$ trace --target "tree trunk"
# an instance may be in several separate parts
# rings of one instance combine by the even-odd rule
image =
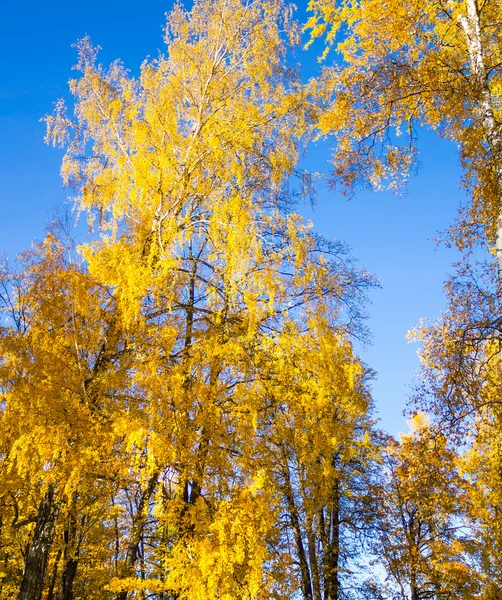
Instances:
[[[78,494],[74,493],[72,498],[71,509],[68,514],[63,536],[64,547],[58,551],[57,563],[58,562],[62,552],[63,559],[59,590],[57,596],[57,600],[73,600],[74,596],[73,585],[76,575],[79,562],[80,549],[84,536],[83,530],[85,523],[85,516],[82,516],[77,522],[77,508]],[[55,577],[57,568],[57,564],[54,571],[50,589],[53,590]],[[53,591],[51,591],[51,599],[53,596]]]
[[[59,600],[73,600],[74,596],[73,591],[73,583],[76,575],[78,564],[78,558],[75,557],[68,560],[65,564],[65,568],[62,575],[62,582],[61,591],[60,595]]]
[[[307,518],[306,529],[307,538],[310,569],[312,576],[312,582],[313,600],[322,600],[321,595],[321,590],[319,570],[318,555],[315,536],[313,518]]]
[[[339,572],[340,536],[340,518],[339,495],[339,484],[337,480],[334,484],[332,499],[329,508],[329,522],[327,546],[326,550],[327,556],[325,554],[324,593],[325,600],[338,600],[340,591]]]
[[[77,522],[74,514],[70,512],[68,519],[68,525],[64,532],[64,552],[63,569],[61,579],[61,586],[58,600],[73,600],[73,583],[77,572],[78,564],[79,547]],[[73,509],[76,510],[76,498],[74,498]],[[82,525],[85,523],[82,520]]]
[[[32,540],[26,557],[23,577],[18,598],[18,600],[41,600],[48,561],[51,548],[54,536],[55,528],[59,510],[59,504],[56,500],[53,486],[51,485],[45,495],[40,504],[39,508]]]
[[[283,478],[283,491],[287,506],[295,540],[300,569],[301,581],[301,589],[304,600],[312,600],[312,586],[307,558],[303,542],[300,521],[295,501],[294,494],[291,483],[289,470],[286,456],[284,456],[284,462],[282,470]]]
[[[139,550],[144,527],[147,519],[148,504],[158,482],[159,473],[154,473],[150,479],[147,486],[143,491],[141,495],[137,511],[134,517],[131,534],[127,550],[124,568],[122,576],[126,577],[132,575],[139,555]],[[128,591],[117,593],[116,600],[127,600]]]
[[[48,589],[47,600],[54,600],[55,596],[54,594],[56,585],[58,571],[59,563],[62,553],[61,549],[59,549],[56,556],[53,564],[52,573]]]
[[[499,156],[502,150],[502,137],[499,124],[495,117],[492,98],[489,83],[489,77],[486,67],[482,41],[479,9],[477,0],[466,0],[467,16],[460,16],[459,20],[465,35],[468,49],[471,68],[474,77],[483,126],[491,156],[494,163],[498,182],[498,208],[495,241],[498,270],[498,277],[499,293],[502,293],[502,167],[499,163]]]

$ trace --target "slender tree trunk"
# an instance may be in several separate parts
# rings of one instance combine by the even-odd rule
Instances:
[[[73,586],[76,576],[79,563],[80,548],[84,537],[83,530],[85,523],[85,516],[81,517],[80,522],[77,521],[77,510],[78,494],[74,493],[72,500],[71,509],[68,514],[66,526],[63,535],[64,544],[62,570],[58,596],[58,600],[73,600],[74,597]],[[62,551],[58,551],[58,558],[61,552]]]
[[[324,596],[325,600],[338,600],[340,592],[339,571],[340,541],[340,517],[339,494],[339,483],[337,480],[334,485],[331,502],[329,508],[329,519],[328,540],[325,558],[324,589]]]
[[[323,596],[324,600],[327,600],[329,591],[327,588],[328,584],[326,575],[329,571],[330,567],[330,563],[329,558],[330,554],[329,533],[327,529],[327,525],[326,521],[325,512],[326,508],[323,508],[319,513],[319,524],[320,536],[323,558],[323,569],[322,573],[323,579],[323,588],[324,592]]]
[[[64,570],[62,576],[62,581],[61,592],[58,600],[73,600],[74,596],[73,591],[73,586],[74,580],[76,576],[78,565],[78,558],[74,557],[66,561]]]
[[[498,189],[498,208],[495,241],[498,269],[498,275],[499,293],[502,293],[502,166],[500,162],[500,156],[502,152],[502,138],[500,126],[495,117],[494,108],[489,83],[489,76],[486,67],[482,41],[479,9],[477,0],[466,0],[467,16],[460,16],[459,20],[466,38],[471,68],[473,73],[482,121],[490,153],[496,169]]]
[[[54,594],[57,580],[57,576],[59,564],[60,559],[63,551],[59,549],[55,558],[53,565],[52,572],[48,589],[47,600],[54,600],[55,596]]]
[[[200,495],[201,489],[199,483],[189,478],[182,467],[180,475],[183,483],[180,487],[183,504],[178,516],[178,524],[177,539],[180,540],[191,535],[194,527],[190,521],[189,510]],[[188,284],[188,294],[189,294],[185,316],[184,361],[186,362],[190,359],[190,354],[193,341],[195,310],[195,301],[196,281],[199,256],[194,256],[192,242],[190,240],[189,247],[189,258],[192,263],[192,267]],[[187,407],[190,403],[190,399],[192,391],[188,370],[185,376],[184,391]],[[185,409],[184,417],[186,422],[186,426],[190,427],[190,418],[189,411]],[[173,600],[177,600],[180,596],[180,592],[173,592],[170,596]]]
[[[61,579],[61,586],[58,600],[73,600],[73,583],[77,573],[80,542],[77,521],[74,514],[70,513],[68,517],[68,525],[64,532],[64,552],[63,569]],[[73,503],[73,509],[76,510],[76,497]],[[82,527],[84,523],[84,519],[82,519]]]
[[[4,556],[3,562],[3,566],[6,573],[7,571],[8,563],[8,559],[9,557],[7,551]],[[0,517],[0,544],[1,544],[3,536],[3,521],[1,515]],[[1,576],[3,577],[0,577],[0,598],[2,594],[3,584],[5,577]],[[0,548],[1,550],[1,545]]]
[[[304,547],[299,516],[295,501],[294,494],[291,483],[289,470],[287,462],[287,457],[284,452],[284,462],[282,470],[283,480],[283,491],[295,540],[300,569],[301,581],[301,589],[304,600],[313,600],[312,591],[312,585],[305,547]]]
[[[133,519],[132,529],[126,555],[124,569],[122,573],[123,577],[132,576],[136,563],[139,556],[139,551],[144,527],[147,520],[148,504],[157,484],[159,477],[159,473],[154,473],[150,479],[147,486],[141,494],[140,500],[137,511]],[[117,593],[116,600],[127,600],[128,591]]]
[[[23,577],[18,598],[18,600],[41,600],[46,572],[49,556],[53,541],[56,523],[59,511],[59,504],[56,500],[53,486],[51,485],[45,495],[40,504],[32,540],[26,557]]]
[[[417,579],[415,571],[413,570],[410,577],[410,584],[411,600],[419,600],[420,597],[417,583]]]
[[[321,595],[321,590],[319,570],[318,555],[316,544],[313,519],[309,517],[306,524],[306,530],[307,536],[310,571],[312,575],[312,582],[313,600],[322,600]]]

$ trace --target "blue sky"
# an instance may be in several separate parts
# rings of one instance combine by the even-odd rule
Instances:
[[[39,120],[52,110],[53,102],[67,93],[67,84],[76,57],[71,45],[86,34],[103,49],[99,57],[105,64],[118,57],[135,73],[145,57],[164,49],[162,27],[171,4],[154,1],[134,2],[83,0],[71,2],[57,0],[48,2],[2,3],[0,10],[0,205],[0,253],[13,255],[42,237],[44,225],[56,205],[66,197],[59,175],[61,152],[43,144],[44,126]],[[361,350],[364,360],[379,373],[372,387],[382,427],[394,434],[407,429],[402,411],[418,365],[415,346],[406,342],[405,335],[421,318],[436,319],[444,306],[442,285],[456,257],[454,251],[436,247],[433,238],[452,221],[464,193],[458,188],[461,176],[454,145],[425,132],[420,138],[421,168],[409,185],[409,193],[402,197],[389,193],[362,193],[352,202],[333,194],[321,185],[315,211],[305,208],[305,215],[314,221],[315,228],[327,237],[345,240],[352,248],[354,256],[381,281],[383,287],[371,294],[369,326],[373,333],[373,345]],[[307,159],[316,171],[328,171],[329,143],[314,146]],[[314,48],[298,57],[310,65],[315,63]]]

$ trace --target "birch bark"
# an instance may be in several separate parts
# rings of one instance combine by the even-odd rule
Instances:
[[[499,294],[502,292],[502,201],[501,197],[502,183],[502,167],[497,159],[502,147],[502,137],[500,127],[495,115],[492,96],[489,83],[489,75],[486,65],[482,41],[479,6],[477,0],[466,0],[466,14],[458,18],[466,39],[472,73],[474,77],[474,83],[479,101],[480,112],[488,146],[492,159],[495,163],[499,193],[499,205],[497,219],[495,244],[497,261]]]

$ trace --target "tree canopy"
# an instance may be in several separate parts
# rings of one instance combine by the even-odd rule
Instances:
[[[78,75],[70,82],[71,102],[57,101],[54,113],[46,117],[46,141],[63,149],[62,178],[89,227],[88,240],[79,244],[73,239],[71,216],[55,216],[43,240],[0,268],[0,600],[214,600],[495,600],[502,593],[500,360],[502,243],[502,182],[499,93],[501,5],[495,0],[357,1],[312,0],[307,24],[295,21],[293,7],[282,0],[196,0],[190,10],[177,4],[167,16],[165,53],[145,61],[135,76],[119,61],[105,67],[89,37],[76,42]],[[435,324],[421,323],[413,334],[421,341],[422,373],[410,405],[410,432],[395,440],[377,428],[371,392],[372,369],[358,357],[357,346],[369,340],[364,322],[366,294],[378,282],[355,262],[343,241],[324,239],[301,215],[301,202],[313,199],[315,175],[303,168],[302,157],[314,137],[325,136],[334,142],[331,184],[352,195],[359,184],[399,189],[417,158],[416,135],[424,126],[457,143],[470,202],[451,229],[450,240],[467,252],[445,287],[448,308]],[[303,28],[325,43],[324,68],[308,82],[302,81],[296,57]],[[472,247],[483,245],[492,256],[483,264],[472,261]]]

